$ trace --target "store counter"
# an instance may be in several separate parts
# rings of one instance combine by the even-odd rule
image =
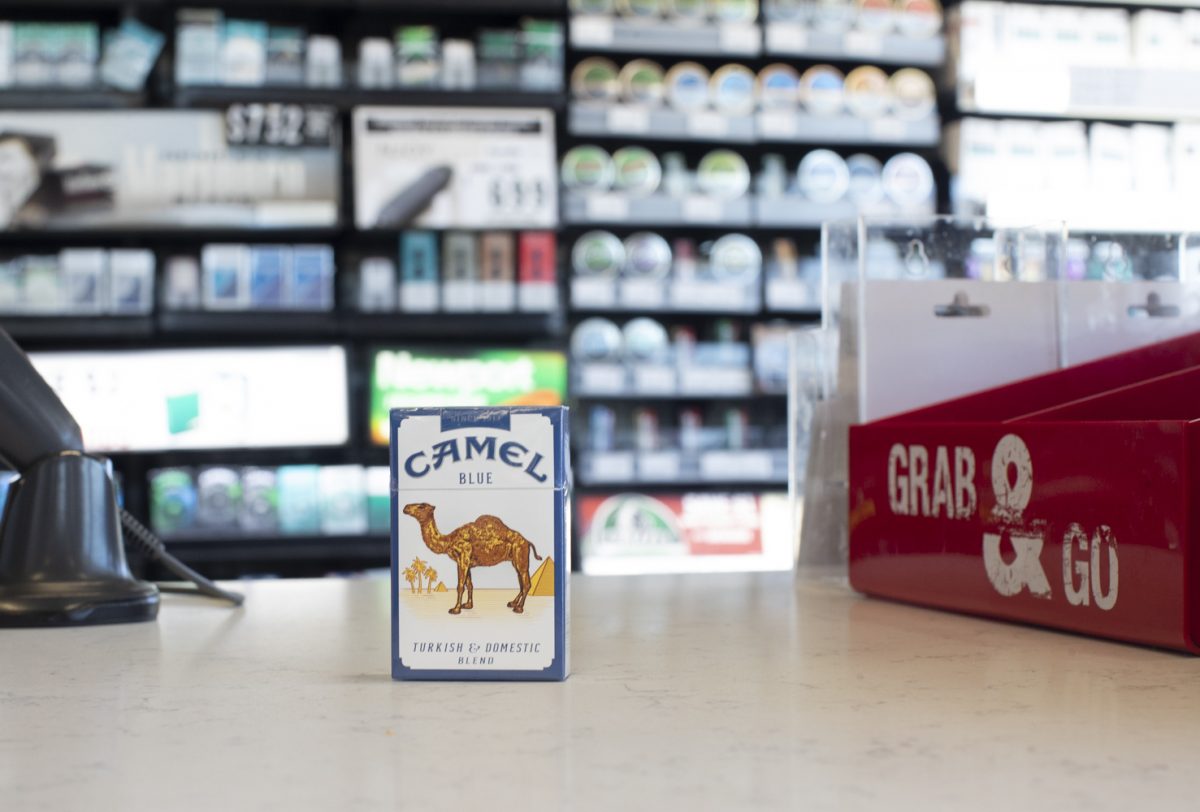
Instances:
[[[395,683],[389,677],[389,608],[387,579],[253,582],[241,611],[177,595],[166,596],[157,624],[74,629],[0,631],[0,807],[13,810],[140,809],[605,809],[1127,809],[1194,807],[1200,748],[1200,659],[862,599],[835,583],[780,574],[573,579],[572,677],[565,683]]]

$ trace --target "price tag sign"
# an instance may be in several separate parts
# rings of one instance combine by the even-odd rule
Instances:
[[[635,393],[647,395],[659,395],[674,394],[677,390],[677,380],[676,371],[673,366],[666,366],[659,364],[639,364],[633,367],[633,380]]]
[[[609,109],[607,113],[607,129],[614,133],[628,133],[639,134],[648,132],[650,128],[650,118],[648,110],[642,107],[623,105],[619,105]]]
[[[691,395],[714,395],[735,396],[748,395],[751,391],[751,374],[749,369],[737,367],[698,366],[692,365],[681,369],[679,373],[679,389],[682,394]]]
[[[803,281],[795,279],[768,278],[766,286],[766,300],[768,309],[782,311],[789,311],[802,310],[814,307],[814,300],[810,297],[808,287]]]
[[[643,452],[639,455],[637,467],[638,471],[638,478],[643,481],[668,482],[678,480],[681,467],[679,451],[663,451]]]
[[[399,308],[401,312],[418,313],[436,312],[439,308],[439,287],[437,283],[423,282],[402,282],[400,286],[400,293]]]
[[[682,218],[684,222],[691,224],[715,223],[724,220],[722,203],[719,199],[703,196],[691,196],[682,200]]]
[[[591,456],[590,472],[593,482],[611,482],[628,483],[634,479],[635,459],[633,452],[593,452]]]
[[[774,479],[774,467],[771,452],[762,450],[734,451],[706,451],[700,458],[700,470],[702,478],[713,480],[739,480],[768,481]]]
[[[768,110],[760,113],[758,119],[759,134],[763,137],[786,140],[795,139],[798,134],[798,116],[794,111],[780,110]]]
[[[570,22],[570,37],[573,45],[584,47],[601,47],[610,46],[613,42],[613,22],[611,18],[597,15],[593,16],[574,16]]]
[[[861,31],[852,31],[846,33],[844,40],[844,47],[847,54],[852,56],[875,57],[879,56],[884,52],[883,39],[879,34]]]
[[[662,280],[652,279],[629,279],[621,281],[620,290],[620,301],[623,306],[632,309],[659,310],[663,309],[665,302],[665,285]]]
[[[805,27],[795,23],[769,23],[766,28],[765,36],[767,50],[772,53],[783,54],[802,54],[806,52],[808,47],[808,35]]]
[[[756,54],[761,50],[761,41],[760,30],[756,25],[747,23],[724,23],[719,30],[719,44],[722,51],[727,53]]]
[[[587,362],[577,365],[579,394],[591,395],[622,394],[627,391],[625,368],[619,364],[596,362]]]
[[[258,146],[282,148],[327,147],[333,144],[336,116],[333,108],[321,106],[273,103],[231,104],[224,113],[226,143],[231,146]]]
[[[600,309],[613,308],[616,303],[616,285],[614,280],[606,278],[584,278],[572,278],[571,285],[572,302],[575,307],[583,309]]]
[[[727,135],[729,130],[729,122],[726,116],[714,111],[701,111],[689,114],[687,118],[687,130],[690,135],[701,137],[723,137]]]
[[[587,198],[586,207],[588,219],[597,222],[626,222],[629,218],[629,199],[623,196],[612,194],[594,194]]]
[[[719,311],[757,311],[758,305],[752,294],[757,292],[755,286],[718,282],[676,281],[672,289],[672,303],[678,310]]]
[[[906,125],[903,120],[893,117],[883,117],[869,121],[869,132],[872,140],[886,142],[900,142],[905,140],[908,133]]]

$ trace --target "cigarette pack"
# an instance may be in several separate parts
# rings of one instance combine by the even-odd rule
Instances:
[[[398,408],[391,412],[392,546],[392,674],[394,679],[489,680],[564,680],[568,674],[567,633],[569,542],[568,424],[565,407]]]

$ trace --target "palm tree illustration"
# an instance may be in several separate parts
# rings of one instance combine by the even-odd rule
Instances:
[[[414,572],[417,586],[417,591],[419,594],[424,575],[428,568],[428,563],[418,557],[415,557],[410,565]]]
[[[403,576],[410,586],[410,592],[416,593],[414,585],[416,578],[416,574],[412,567],[404,569]]]
[[[426,593],[431,595],[434,581],[438,578],[438,574],[436,570],[431,567],[426,570],[425,576],[427,579],[427,584]]]

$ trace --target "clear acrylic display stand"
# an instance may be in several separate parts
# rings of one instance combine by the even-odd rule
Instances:
[[[1012,226],[981,220],[938,217],[915,221],[863,219],[828,223],[822,229],[822,327],[796,332],[791,343],[789,483],[801,565],[846,565],[848,531],[848,427],[990,387],[1200,329],[1200,238],[1189,235],[1069,234],[1063,224]]]

